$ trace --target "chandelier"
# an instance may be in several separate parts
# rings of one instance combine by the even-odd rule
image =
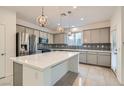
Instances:
[[[60,26],[57,28],[57,31],[62,32],[64,32],[64,28]]]
[[[44,8],[42,6],[42,15],[41,15],[37,17],[37,22],[38,22],[40,26],[44,27],[47,26],[48,22],[47,18],[44,14]]]

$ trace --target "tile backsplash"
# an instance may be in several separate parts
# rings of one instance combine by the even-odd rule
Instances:
[[[85,44],[81,45],[83,46],[70,46],[69,44],[69,46],[66,44],[38,44],[38,49],[49,48],[53,48],[66,49],[84,49],[97,50],[110,50],[111,48],[111,44],[109,43],[87,43]]]

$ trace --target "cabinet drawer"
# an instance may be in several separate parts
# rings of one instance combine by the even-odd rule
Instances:
[[[98,53],[98,55],[106,55],[110,56],[111,54],[112,53],[101,52],[102,53]]]
[[[89,53],[87,55],[87,63],[92,64],[97,64],[97,54],[93,54]]]

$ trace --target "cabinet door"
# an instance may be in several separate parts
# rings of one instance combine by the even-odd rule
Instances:
[[[22,26],[18,26],[17,24],[16,28],[16,32],[25,32],[26,30],[26,28]]]
[[[111,58],[110,54],[106,54],[100,53],[98,56],[98,65],[105,66],[106,66],[110,67],[111,63]]]
[[[110,43],[110,28],[102,28],[104,29],[100,29],[100,43]]]
[[[60,44],[63,44],[64,42],[64,34],[55,34],[54,37],[54,43],[58,44],[56,43]]]
[[[86,55],[87,55],[86,52],[81,52],[79,55],[79,62],[82,63],[86,63],[87,60],[85,59],[87,58]]]
[[[91,43],[100,43],[99,37],[99,33],[100,33],[99,29],[95,29],[97,30],[91,30]]]
[[[58,43],[58,37],[57,36],[59,35],[55,34],[53,36],[53,41],[55,44]]]
[[[30,34],[28,35],[30,35],[34,34],[34,30],[30,28],[26,28],[26,32]]]
[[[43,39],[44,34],[43,36],[43,32],[40,31],[40,37],[42,37]]]
[[[97,64],[97,53],[87,53],[87,63],[92,64],[98,65]]]
[[[48,42],[49,44],[53,44],[53,35],[52,34],[48,34]]]
[[[90,31],[84,31],[83,34],[83,39],[84,43],[90,43],[91,42],[90,39]]]
[[[60,39],[60,43],[62,43],[63,45],[64,41],[64,34],[61,34],[59,35]]]
[[[34,31],[34,35],[36,35],[36,37],[39,37],[39,32],[40,31],[36,30]]]
[[[44,32],[43,36],[44,38],[48,38],[48,33],[46,33]]]
[[[53,44],[53,34],[50,34],[50,43]]]
[[[36,30],[34,31],[34,35],[36,35],[36,44],[40,43],[39,42],[39,35],[40,37],[39,32],[40,31]]]

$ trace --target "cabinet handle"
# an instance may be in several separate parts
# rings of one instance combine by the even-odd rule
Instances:
[[[6,53],[2,53],[1,56],[4,56],[5,54]]]

